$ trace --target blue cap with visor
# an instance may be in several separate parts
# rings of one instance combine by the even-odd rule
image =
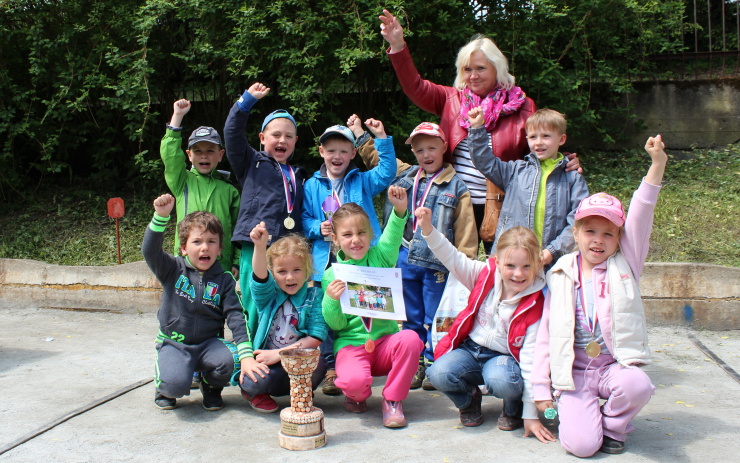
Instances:
[[[275,119],[281,118],[285,118],[291,121],[297,129],[297,124],[295,120],[291,114],[286,110],[282,109],[278,109],[267,115],[264,120],[262,124],[261,131],[265,131],[264,130],[268,123]]]

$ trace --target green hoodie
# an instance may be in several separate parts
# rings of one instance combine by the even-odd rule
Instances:
[[[165,167],[165,179],[169,188],[176,199],[176,216],[178,224],[188,213],[196,211],[205,211],[213,213],[221,221],[224,231],[223,248],[219,261],[224,271],[229,271],[235,264],[238,268],[239,252],[234,252],[231,241],[232,234],[239,210],[239,192],[234,186],[225,181],[224,177],[214,168],[210,175],[202,175],[194,168],[187,170],[185,153],[182,149],[182,132],[167,129],[160,146],[160,154]],[[174,250],[174,255],[180,255],[180,249],[179,238],[176,230]]]
[[[322,286],[324,290],[322,310],[325,321],[334,332],[334,354],[347,345],[359,346],[364,344],[367,339],[376,340],[383,336],[393,334],[399,331],[398,322],[394,320],[378,319],[373,319],[371,330],[368,334],[364,326],[360,316],[346,314],[342,313],[339,301],[333,299],[326,294],[326,288],[334,279],[334,270],[332,266],[323,273]],[[344,259],[344,253],[340,250],[337,254],[338,263],[370,267],[390,268],[395,267],[398,257],[408,213],[403,218],[399,218],[395,213],[391,213],[387,224],[376,246],[370,248],[362,260]]]

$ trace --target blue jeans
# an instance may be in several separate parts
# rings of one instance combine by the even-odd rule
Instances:
[[[425,345],[422,355],[432,362],[433,360],[432,335],[431,331],[434,318],[446,285],[448,273],[408,263],[408,249],[402,246],[400,249],[397,267],[402,269],[403,293],[407,319],[403,324],[403,329],[409,329],[415,331]]]
[[[483,384],[488,388],[489,394],[504,400],[504,412],[510,416],[521,416],[521,399],[523,391],[523,381],[518,363],[511,355],[498,352],[479,345],[468,337],[459,347],[443,355],[427,369],[426,374],[434,387],[449,397],[457,408],[461,409],[470,406],[474,390],[478,385]]]

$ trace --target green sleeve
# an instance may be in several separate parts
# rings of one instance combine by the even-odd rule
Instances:
[[[160,148],[160,153],[165,169],[165,179],[166,183],[174,196],[180,197],[183,193],[187,177],[187,169],[185,152],[182,149],[182,134],[179,130],[177,132],[167,129],[165,135],[161,141]]]

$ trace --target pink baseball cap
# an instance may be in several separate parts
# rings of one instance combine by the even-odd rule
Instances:
[[[443,142],[447,142],[445,134],[437,124],[429,122],[421,122],[412,132],[404,144],[411,144],[413,137],[420,134],[424,134],[441,138]]]
[[[606,193],[600,192],[585,198],[580,203],[575,214],[575,219],[580,220],[586,217],[593,216],[600,216],[607,219],[619,227],[623,226],[625,221],[625,213],[621,202],[616,198]]]

